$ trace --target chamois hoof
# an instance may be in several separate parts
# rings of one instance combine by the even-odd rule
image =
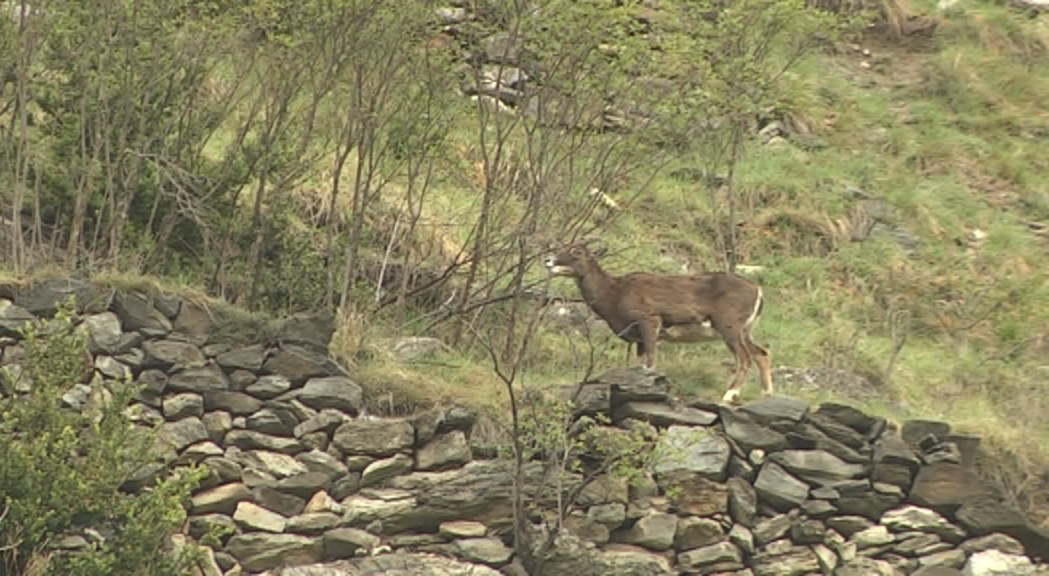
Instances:
[[[740,390],[730,389],[723,395],[722,402],[727,404],[734,405],[738,405],[742,403]]]

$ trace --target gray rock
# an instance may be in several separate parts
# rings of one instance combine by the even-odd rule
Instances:
[[[754,486],[760,501],[765,502],[774,508],[783,511],[799,506],[808,498],[809,490],[808,485],[792,476],[776,463],[768,462],[763,465]]]
[[[988,535],[973,538],[965,541],[960,544],[959,548],[969,554],[993,549],[1007,554],[1018,555],[1022,555],[1025,553],[1023,545],[1014,538],[1005,534],[999,533],[986,534]]]
[[[484,537],[487,533],[487,528],[483,523],[470,521],[451,521],[441,523],[438,529],[438,534],[448,539],[465,538],[477,538]]]
[[[245,392],[254,397],[265,400],[275,398],[291,389],[291,382],[286,378],[280,375],[264,375],[248,385],[244,388]]]
[[[790,529],[790,536],[792,541],[798,545],[810,545],[819,544],[824,541],[826,533],[826,528],[823,523],[817,520],[807,519],[793,523]]]
[[[626,402],[615,409],[613,413],[613,420],[618,422],[630,419],[634,419],[648,422],[655,426],[666,427],[678,425],[687,426],[707,426],[712,424],[719,418],[716,414],[693,407],[683,406],[671,406],[663,402]]]
[[[848,426],[841,423],[837,420],[819,412],[808,414],[806,421],[817,428],[824,434],[830,438],[854,450],[858,450],[862,451],[867,449],[869,443],[867,437]]]
[[[857,532],[851,536],[850,540],[856,544],[858,550],[882,546],[895,542],[895,536],[885,527],[880,525],[876,525],[869,528]]]
[[[973,554],[965,563],[963,572],[964,576],[1027,576],[1034,575],[1036,568],[1026,556],[1005,553],[997,550],[984,550]]]
[[[834,576],[903,576],[902,572],[894,568],[889,562],[863,557],[858,557],[845,562],[834,572]]]
[[[989,494],[988,490],[975,473],[956,463],[941,462],[922,467],[916,476],[909,495],[909,500],[918,505],[936,510],[951,510],[972,499]]]
[[[808,422],[803,422],[796,425],[791,435],[791,443],[794,448],[816,449],[823,450],[832,454],[846,462],[856,464],[870,464],[871,458],[868,447],[864,445],[859,449],[852,448],[826,435],[822,430]],[[795,443],[797,438],[803,438],[811,444],[804,446]]]
[[[88,400],[92,390],[91,386],[84,384],[76,384],[61,396],[60,400],[63,406],[80,411]]]
[[[461,431],[456,430],[438,436],[416,451],[416,459],[415,468],[421,470],[439,470],[461,466],[471,460],[471,449],[465,434]]]
[[[146,341],[142,346],[144,354],[143,367],[167,370],[173,367],[186,368],[203,366],[205,362],[204,355],[196,345],[183,341],[163,339]]]
[[[217,389],[203,392],[205,411],[223,411],[235,416],[244,416],[252,414],[261,409],[263,405],[261,401],[244,393],[227,390]]]
[[[244,571],[257,572],[274,568],[281,565],[293,565],[317,562],[322,559],[324,547],[319,539],[300,535],[284,534],[271,534],[260,532],[253,532],[232,536],[225,549],[239,562]]]
[[[337,376],[314,378],[307,381],[297,399],[314,410],[320,410],[325,408],[338,410],[350,415],[357,415],[362,405],[362,389],[354,382],[348,378]]]
[[[830,402],[825,402],[820,405],[816,412],[821,415],[831,418],[849,427],[861,434],[866,435],[871,431],[875,424],[875,419],[863,413],[852,406]]]
[[[344,422],[334,433],[333,442],[342,452],[348,455],[366,455],[380,457],[390,456],[397,452],[410,449],[414,442],[414,431],[408,422],[401,420],[365,420],[359,419]]]
[[[369,552],[377,547],[380,543],[380,538],[361,529],[343,527],[330,530],[324,534],[323,539],[324,557],[328,559],[337,559],[352,558],[357,555],[358,551]]]
[[[326,491],[330,488],[331,482],[331,477],[324,473],[318,472],[308,472],[288,477],[279,480],[275,488],[279,491],[296,496],[305,500],[309,500],[316,493],[322,491]]]
[[[294,424],[289,426],[287,422],[270,409],[264,408],[247,416],[245,425],[248,430],[270,435],[279,436],[293,436]]]
[[[333,433],[340,425],[348,419],[342,412],[332,409],[324,409],[315,415],[303,421],[294,428],[293,433],[295,437],[300,438],[305,435],[317,432],[323,432],[329,435]]]
[[[843,513],[849,515],[860,515],[873,520],[880,518],[885,512],[897,506],[901,500],[899,496],[891,493],[881,492],[865,487],[863,490],[845,493],[835,502],[836,507]]]
[[[376,486],[391,478],[404,474],[411,471],[413,463],[411,457],[406,454],[396,454],[389,458],[381,459],[371,463],[362,472],[360,483],[360,487]]]
[[[941,548],[945,550],[951,547],[943,542],[940,538],[934,534],[918,532],[906,532],[899,534],[897,543],[893,547],[892,551],[897,554],[910,557],[927,555]]]
[[[277,452],[292,455],[305,451],[305,447],[299,440],[288,437],[274,436],[249,430],[240,430],[234,429],[226,434],[225,441],[226,446],[234,446],[244,451],[259,450]]]
[[[740,411],[747,413],[755,421],[762,424],[767,424],[779,420],[787,420],[795,422],[801,421],[809,411],[809,403],[803,400],[779,395],[764,397],[741,406]]]
[[[706,567],[728,564],[740,564],[742,560],[741,552],[732,542],[721,542],[712,545],[677,554],[678,565],[680,570],[706,572]]]
[[[617,406],[622,403],[633,401],[650,402],[662,402],[668,398],[669,380],[661,373],[637,367],[617,368],[604,372],[593,381],[610,386],[612,404]]]
[[[212,534],[225,534],[220,538],[220,542],[224,544],[232,534],[236,532],[236,524],[230,516],[224,514],[214,513],[192,516],[187,518],[187,534],[199,542],[205,535]]]
[[[182,393],[165,398],[162,403],[164,418],[168,420],[178,420],[189,417],[199,417],[203,415],[203,399],[199,394],[191,393]]]
[[[203,465],[207,467],[210,473],[206,487],[211,488],[223,484],[238,482],[241,480],[243,471],[241,465],[225,457],[210,457],[203,460]]]
[[[310,378],[340,375],[345,371],[324,354],[296,345],[282,346],[266,359],[263,366],[265,372],[271,374],[280,374],[289,380],[293,387],[301,385]]]
[[[895,434],[884,434],[875,445],[873,458],[874,466],[872,477],[874,481],[887,483],[895,485],[905,490],[909,490],[915,475],[920,467],[921,463],[918,457],[903,439]]]
[[[167,386],[168,377],[164,372],[157,370],[144,370],[138,376],[136,383],[141,387],[138,394],[138,400],[153,407],[158,408],[162,407],[162,400],[163,394]]]
[[[186,368],[169,376],[167,383],[167,388],[176,391],[198,392],[228,390],[229,384],[227,377],[215,364],[208,364],[203,366]]]
[[[513,553],[512,549],[507,547],[500,539],[492,537],[483,537],[479,538],[465,538],[454,541],[456,548],[462,558],[469,561],[495,566],[499,566],[508,562]]]
[[[590,506],[587,511],[587,518],[594,522],[605,526],[610,529],[615,529],[621,526],[626,518],[626,505],[616,502],[609,502]]]
[[[1022,542],[1028,554],[1034,557],[1049,558],[1049,530],[1038,528],[1029,523],[1024,515],[1015,508],[993,496],[980,496],[967,501],[956,511],[955,518],[959,525],[973,535],[981,535],[997,532],[1005,533]]]
[[[206,440],[191,445],[186,448],[175,462],[173,466],[178,466],[194,464],[198,464],[210,457],[221,457],[223,454],[223,449],[211,441]]]
[[[661,486],[666,486],[669,501],[677,513],[682,514],[701,516],[710,516],[727,513],[729,509],[729,497],[728,490],[724,484],[718,483],[696,475],[677,475],[676,479],[663,477],[659,480]]]
[[[719,408],[720,415],[726,434],[746,451],[760,449],[768,452],[782,450],[787,446],[786,438],[780,433],[760,425],[752,420],[746,413],[737,411],[724,405]]]
[[[232,416],[227,412],[219,411],[205,413],[202,417],[202,420],[208,433],[210,439],[217,443],[223,443],[225,436],[232,428]]]
[[[231,446],[227,451],[227,458],[246,468],[251,468],[263,471],[277,478],[282,478],[301,474],[308,471],[306,467],[289,455],[265,450],[253,450],[247,451]]]
[[[252,495],[247,486],[242,483],[231,483],[205,490],[193,495],[191,499],[191,514],[198,515],[217,513],[231,515],[239,502],[251,500]]]
[[[171,332],[172,325],[168,318],[154,307],[151,300],[143,294],[131,292],[116,292],[113,303],[113,310],[120,319],[125,331],[142,331],[160,336]]]
[[[911,576],[963,576],[963,574],[960,570],[943,566],[926,566],[924,567],[919,567],[918,569],[911,573]]]
[[[194,443],[209,439],[208,433],[202,421],[196,417],[189,417],[177,421],[164,423],[158,431],[157,440],[160,445],[179,451]]]
[[[736,545],[744,554],[750,556],[754,554],[756,550],[754,536],[750,529],[740,524],[734,524],[730,530],[728,535],[729,541]]]
[[[133,374],[129,366],[110,356],[100,355],[95,358],[94,365],[95,371],[107,379],[122,382],[128,382],[132,380]]]
[[[960,550],[947,550],[919,557],[918,561],[921,566],[942,566],[952,568],[962,568],[966,561],[966,554]],[[1010,572],[1010,574],[1016,574],[1016,572]]]
[[[791,527],[795,520],[794,516],[787,514],[779,514],[759,522],[753,527],[752,532],[755,543],[759,546],[765,546],[774,541],[783,537],[790,531]]]
[[[327,563],[304,566],[286,566],[267,573],[262,576],[420,576],[500,576],[500,572],[482,565],[473,564],[429,553],[413,553],[399,552],[395,554],[386,554]]]
[[[617,541],[632,544],[653,550],[660,551],[669,549],[673,546],[678,522],[677,516],[670,514],[652,511],[642,516],[630,529],[612,536]]]
[[[335,316],[333,310],[326,308],[316,310],[296,313],[276,322],[276,336],[282,347],[291,344],[321,353],[327,353],[335,328]]]
[[[249,501],[241,501],[237,505],[232,517],[235,523],[246,531],[253,532],[265,532],[280,533],[284,531],[288,520],[283,516]]]
[[[757,511],[757,494],[750,482],[734,477],[727,480],[729,514],[735,522],[749,528],[755,526]]]
[[[360,487],[360,480],[361,476],[359,472],[350,472],[350,473],[334,480],[332,484],[331,493],[332,497],[340,501],[357,492]]]
[[[216,363],[224,369],[228,371],[243,370],[255,373],[259,372],[263,365],[266,351],[263,345],[259,344],[254,344],[238,348],[219,354],[215,359]]]
[[[86,316],[82,322],[89,335],[88,345],[90,351],[94,354],[103,354],[115,355],[126,351],[124,336],[119,318],[111,312],[105,312],[98,314]],[[4,322],[0,320],[0,326]],[[4,312],[0,312],[1,317]]]
[[[296,460],[300,462],[311,472],[319,472],[327,474],[331,478],[337,478],[349,473],[348,468],[344,464],[334,457],[324,452],[315,449],[297,455]]]
[[[331,529],[339,527],[343,521],[340,515],[330,512],[311,512],[288,518],[284,531],[291,533],[311,535],[319,535]]]
[[[867,518],[862,516],[841,515],[829,518],[825,522],[829,528],[843,535],[844,537],[849,538],[854,534],[872,527],[876,524]]]
[[[724,480],[731,451],[727,441],[722,437],[704,430],[682,426],[671,426],[661,438],[657,451],[657,457],[653,469],[657,475],[692,473],[719,482]]]
[[[757,552],[750,561],[755,576],[799,576],[820,572],[820,565],[818,557],[809,547],[788,546],[783,550],[766,550]]]
[[[22,335],[21,331],[24,327],[33,322],[36,318],[30,311],[23,307],[14,304],[9,300],[0,297],[0,337],[21,339]],[[117,339],[119,340],[120,333],[119,324],[117,324]]]
[[[302,513],[306,505],[306,500],[295,495],[279,491],[272,487],[266,486],[258,486],[253,488],[251,492],[253,501],[260,506],[277,513],[285,517],[294,517]]]
[[[908,505],[886,512],[882,517],[880,522],[894,532],[916,531],[934,534],[946,541],[953,543],[959,543],[965,536],[965,532],[947,521],[943,516],[931,510],[911,505]]]
[[[726,537],[720,522],[709,518],[686,517],[679,520],[674,538],[674,548],[680,551],[703,547],[723,541]]]
[[[784,450],[771,455],[767,461],[776,463],[797,477],[811,483],[828,484],[836,481],[861,477],[865,475],[866,467],[862,465],[846,463],[837,457],[827,452],[820,450]]]

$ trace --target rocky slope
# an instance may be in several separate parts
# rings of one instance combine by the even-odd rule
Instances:
[[[362,390],[350,373],[327,356],[334,320],[329,312],[238,326],[196,301],[153,291],[122,291],[62,278],[27,286],[0,286],[0,365],[9,378],[3,396],[31,394],[32,384],[19,378],[22,355],[19,328],[26,322],[52,314],[62,297],[77,295],[81,324],[89,334],[95,375],[89,384],[74,384],[61,400],[66,409],[88,410],[125,376],[144,386],[136,402],[127,408],[142,426],[157,426],[158,459],[124,484],[129,492],[141,491],[169,469],[194,462],[206,465],[211,475],[194,494],[180,543],[196,541],[217,527],[224,536],[211,544],[197,573],[204,575],[269,573],[274,575],[367,574],[525,574],[514,559],[509,533],[511,476],[505,463],[471,439],[475,416],[459,406],[432,410],[408,418],[386,419],[361,415]],[[948,423],[910,420],[899,427],[840,403],[814,406],[790,397],[768,397],[737,408],[672,399],[665,377],[623,368],[583,385],[577,401],[581,412],[606,412],[618,426],[641,419],[667,431],[662,441],[672,448],[646,481],[634,486],[607,477],[583,490],[547,565],[549,574],[738,574],[767,575],[970,574],[1049,574],[1049,535],[1032,527],[974,474],[971,467],[980,439],[952,432]],[[61,541],[69,553],[88,543],[88,538],[73,534]]]

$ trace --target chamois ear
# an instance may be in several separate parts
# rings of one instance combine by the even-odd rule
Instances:
[[[591,255],[597,258],[604,256],[607,252],[607,246],[601,245],[591,250]]]

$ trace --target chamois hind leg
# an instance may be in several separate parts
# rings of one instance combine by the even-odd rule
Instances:
[[[734,376],[730,387],[723,396],[723,402],[733,404],[739,404],[741,401],[741,390],[751,364],[751,357],[743,335],[734,331],[724,338],[726,344],[735,357],[735,363]]]
[[[654,316],[643,320],[639,322],[640,335],[641,339],[638,344],[639,348],[644,348],[642,365],[646,368],[651,369],[655,369],[656,343],[662,322],[660,317]]]
[[[754,342],[750,334],[745,334],[745,342],[754,360],[758,364],[763,390],[765,395],[770,395],[774,394],[774,387],[771,374],[771,363],[770,354],[767,349]]]

